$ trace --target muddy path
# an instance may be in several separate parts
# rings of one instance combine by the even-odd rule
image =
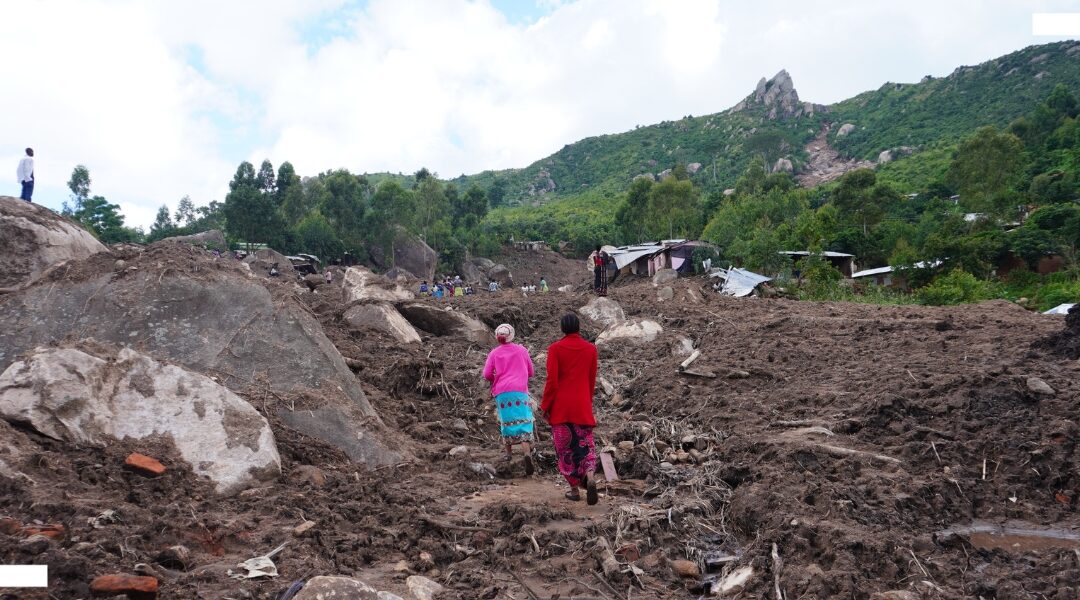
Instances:
[[[1062,330],[1063,319],[1032,314],[1003,301],[954,308],[898,307],[717,297],[697,279],[679,279],[672,300],[660,301],[649,281],[619,282],[610,291],[630,319],[654,319],[664,330],[651,342],[615,342],[600,346],[602,389],[596,400],[598,446],[611,454],[620,481],[601,484],[601,502],[593,508],[565,500],[545,426],[539,426],[538,474],[525,479],[521,462],[503,463],[492,404],[479,372],[488,349],[458,338],[424,335],[422,343],[404,347],[379,334],[351,330],[342,323],[343,304],[313,294],[307,302],[389,428],[401,432],[412,462],[367,472],[331,446],[295,432],[274,416],[275,403],[296,401],[266,393],[255,381],[244,396],[272,422],[284,466],[280,480],[229,499],[218,498],[163,446],[150,448],[126,442],[105,448],[76,448],[0,423],[0,434],[13,441],[26,476],[0,479],[0,513],[23,528],[59,524],[64,533],[46,545],[28,545],[26,535],[0,533],[0,561],[48,563],[57,583],[49,592],[0,597],[87,598],[89,579],[101,573],[148,571],[161,580],[163,598],[277,598],[290,582],[318,575],[348,575],[409,599],[405,577],[420,573],[447,587],[441,598],[695,598],[705,594],[762,598],[867,598],[885,590],[912,593],[887,597],[1076,598],[1080,587],[1080,560],[1073,541],[1079,531],[1080,459],[1077,454],[1080,362],[1031,345]],[[542,390],[545,347],[558,338],[558,316],[591,300],[582,292],[523,295],[515,290],[442,302],[492,325],[510,321],[538,364],[533,394]],[[282,545],[276,578],[232,580],[237,563]],[[122,468],[130,450],[154,454],[170,467],[163,477],[149,480]],[[1047,533],[1037,543],[995,538],[976,524]],[[677,372],[689,345],[701,352],[689,374]],[[584,272],[550,275],[554,280],[585,283]],[[586,320],[583,334],[594,339],[603,328]],[[1031,378],[1042,380],[1054,393],[1037,392]]]

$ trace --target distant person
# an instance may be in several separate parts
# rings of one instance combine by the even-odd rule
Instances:
[[[597,458],[593,433],[596,422],[593,410],[593,402],[598,366],[598,354],[595,346],[579,336],[580,322],[576,314],[570,313],[562,317],[560,327],[565,337],[549,346],[547,361],[547,379],[544,387],[541,410],[552,429],[552,437],[558,461],[558,469],[572,488],[565,495],[568,500],[580,501],[579,488],[586,487],[587,503],[592,506],[598,502],[595,479]]]
[[[465,294],[465,290],[463,285],[460,282],[455,284],[454,289],[454,297],[463,297]]]
[[[455,286],[461,286],[463,285],[463,281],[459,274],[454,276],[453,282]]]
[[[279,263],[275,262],[271,266],[269,270],[269,277],[278,277],[280,274],[278,268]]]
[[[600,279],[599,281],[600,285],[598,294],[603,297],[606,297],[608,293],[608,271],[609,255],[601,249],[599,253],[600,269]]]
[[[326,283],[328,284],[332,283],[333,279],[333,274],[331,270],[328,269],[324,271],[324,278]]]
[[[444,294],[443,288],[441,284],[436,284],[434,288],[433,296],[437,299],[442,299]]]
[[[498,291],[499,287],[498,283],[495,281],[490,281],[488,287],[488,291],[490,292],[494,292]]]
[[[549,292],[549,288],[548,283],[547,283],[545,278],[541,277],[540,280],[540,284],[539,288],[541,292],[545,293]]]
[[[424,297],[428,296],[430,292],[428,283],[425,279],[420,283],[419,292],[420,296]]]
[[[492,383],[491,392],[495,402],[500,426],[500,432],[506,453],[504,460],[511,462],[513,458],[513,445],[520,445],[524,456],[525,475],[532,476],[534,469],[531,453],[531,444],[534,438],[534,425],[533,404],[529,395],[528,380],[534,373],[534,366],[527,349],[513,342],[515,331],[510,324],[500,324],[495,331],[498,346],[489,353],[483,369],[483,377]]]
[[[594,279],[594,289],[599,295],[601,291],[601,282],[603,267],[601,246],[598,245],[593,253],[590,254],[590,261],[593,267]]]
[[[471,296],[475,294],[474,289],[471,285],[467,285],[465,288],[465,295],[467,296]]]
[[[20,160],[17,170],[17,177],[21,185],[21,193],[20,198],[25,201],[31,202],[35,179],[34,172],[34,152],[32,148],[25,148],[26,156]]]

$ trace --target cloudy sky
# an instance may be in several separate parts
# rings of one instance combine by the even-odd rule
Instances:
[[[925,75],[945,76],[958,65],[978,63],[1028,45],[1062,38],[1032,36],[1031,13],[1080,11],[1077,0],[910,0],[906,2],[739,0],[188,0],[23,0],[5,3],[0,28],[0,165],[10,165],[10,177],[0,179],[0,194],[19,195],[14,170],[25,146],[37,152],[37,202],[56,208],[67,198],[66,181],[76,163],[89,166],[94,192],[120,204],[130,224],[148,226],[157,208],[189,194],[198,205],[222,198],[239,161],[291,161],[303,176],[338,167],[360,172],[412,172],[424,165],[445,177],[487,169],[524,166],[584,136],[622,131],[663,120],[722,111],[750,92],[759,78],[787,68],[802,99],[829,104],[890,81],[916,81]]]

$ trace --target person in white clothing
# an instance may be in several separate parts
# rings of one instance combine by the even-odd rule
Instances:
[[[22,187],[20,198],[28,202],[31,201],[34,185],[34,159],[33,161],[34,152],[32,148],[25,148],[26,156],[20,161],[17,171],[17,177]]]

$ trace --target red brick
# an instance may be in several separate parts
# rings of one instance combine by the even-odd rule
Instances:
[[[53,539],[59,539],[65,536],[66,530],[64,526],[60,524],[50,524],[37,527],[39,526],[26,526],[23,530],[27,536],[40,535]]]
[[[7,517],[3,518],[0,518],[0,533],[11,535],[17,535],[22,532],[23,528],[20,522],[14,519]]]
[[[166,470],[165,466],[155,459],[145,455],[137,453],[133,453],[125,459],[125,465],[148,475],[157,476],[164,474]]]
[[[140,597],[155,597],[158,591],[158,581],[155,577],[138,576],[119,574],[110,574],[97,577],[92,582],[90,587],[93,595],[100,596],[110,596],[124,594],[138,595]]]

